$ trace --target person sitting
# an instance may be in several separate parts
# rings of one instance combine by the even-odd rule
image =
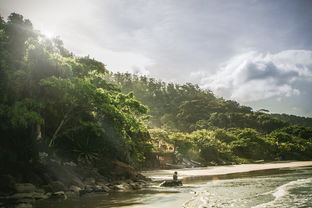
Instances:
[[[173,175],[173,180],[176,181],[178,180],[178,176],[176,170]]]

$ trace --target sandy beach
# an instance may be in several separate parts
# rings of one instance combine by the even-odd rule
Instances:
[[[282,162],[274,162],[262,164],[248,164],[221,166],[215,166],[196,168],[146,171],[142,173],[156,181],[141,190],[125,192],[113,192],[108,195],[104,195],[100,193],[87,195],[78,199],[69,199],[62,201],[55,200],[51,201],[39,201],[34,208],[51,208],[56,207],[63,208],[76,207],[104,208],[108,207],[121,208],[169,208],[176,207],[187,208],[210,207],[240,207],[244,208],[285,207],[311,207],[311,203],[309,199],[312,197],[312,161],[284,161]],[[167,179],[171,179],[174,171],[178,171],[179,178],[183,180],[183,186],[179,187],[159,187],[160,181]]]
[[[301,167],[308,166],[312,166],[312,161],[284,161],[282,162],[276,162],[260,164],[243,164],[237,165],[217,166],[213,166],[197,168],[193,168],[177,169],[180,179],[185,179],[189,177],[212,176],[217,176],[231,174],[248,172],[255,171],[286,168]],[[173,169],[169,170],[163,170],[143,171],[142,174],[148,177],[155,181],[167,179],[172,179],[172,174],[176,170]]]

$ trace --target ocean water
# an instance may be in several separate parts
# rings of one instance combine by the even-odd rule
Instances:
[[[227,176],[208,178],[202,177],[185,180],[183,187],[175,188],[169,188],[159,187],[157,183],[152,186],[142,190],[136,191],[112,193],[108,195],[102,194],[92,194],[81,197],[61,201],[51,200],[39,201],[33,206],[36,208],[47,208],[51,207],[64,208],[104,208],[108,207],[139,208],[211,208],[221,207],[264,208],[276,207],[281,208],[312,207],[312,167],[302,167],[300,168],[292,168],[275,170],[257,171],[249,173],[233,174]]]
[[[236,178],[220,180],[210,181],[198,188],[196,194],[188,201],[181,207],[190,208],[197,207],[201,208],[220,207],[240,207],[265,208],[274,207],[285,208],[289,207],[293,208],[298,207],[312,207],[312,167],[305,168],[287,169],[275,171],[264,171],[252,173],[249,178],[247,173],[241,178]]]

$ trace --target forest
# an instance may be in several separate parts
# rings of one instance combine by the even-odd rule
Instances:
[[[10,174],[17,177],[21,169],[38,168],[38,162],[42,153],[67,161],[84,162],[96,166],[99,161],[121,161],[138,169],[158,167],[150,164],[160,155],[170,154],[174,159],[174,163],[178,164],[185,159],[203,165],[220,164],[247,163],[259,160],[271,161],[276,160],[312,160],[312,118],[308,118],[284,114],[272,114],[264,109],[256,111],[249,107],[241,105],[237,102],[216,97],[212,92],[190,83],[183,84],[167,83],[148,77],[125,73],[114,73],[108,70],[104,64],[88,56],[82,57],[77,56],[65,48],[62,41],[58,38],[49,39],[33,28],[32,23],[19,14],[13,13],[6,19],[0,18],[0,165],[2,174]]]

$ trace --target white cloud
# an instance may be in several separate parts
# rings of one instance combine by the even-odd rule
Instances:
[[[220,67],[220,70],[212,76],[206,76],[201,78],[200,82],[203,87],[210,89],[218,95],[230,99],[234,99],[240,102],[247,103],[247,102],[263,100],[274,97],[276,98],[283,97],[299,96],[301,93],[305,94],[306,87],[301,86],[304,83],[312,84],[312,51],[304,50],[286,50],[276,54],[266,53],[266,54],[255,52],[255,51],[239,55],[234,57]]]
[[[280,100],[278,108],[285,112],[298,114],[290,108],[294,107],[306,110],[301,115],[312,115],[311,66],[312,31],[310,28],[312,16],[309,10],[311,4],[304,1],[252,1],[200,0],[195,2],[186,0],[161,1],[127,0],[95,0],[91,1],[79,0],[56,0],[52,1],[32,0],[23,1],[19,0],[0,0],[0,12],[3,17],[8,16],[10,12],[18,12],[31,20],[35,28],[50,36],[59,35],[68,49],[79,55],[88,55],[104,62],[109,70],[144,74],[167,81],[180,82],[193,82],[212,89],[219,95],[246,103],[256,102],[260,109],[275,103],[264,99]],[[217,67],[220,63],[224,63],[221,67]],[[303,49],[295,51],[288,49]]]

